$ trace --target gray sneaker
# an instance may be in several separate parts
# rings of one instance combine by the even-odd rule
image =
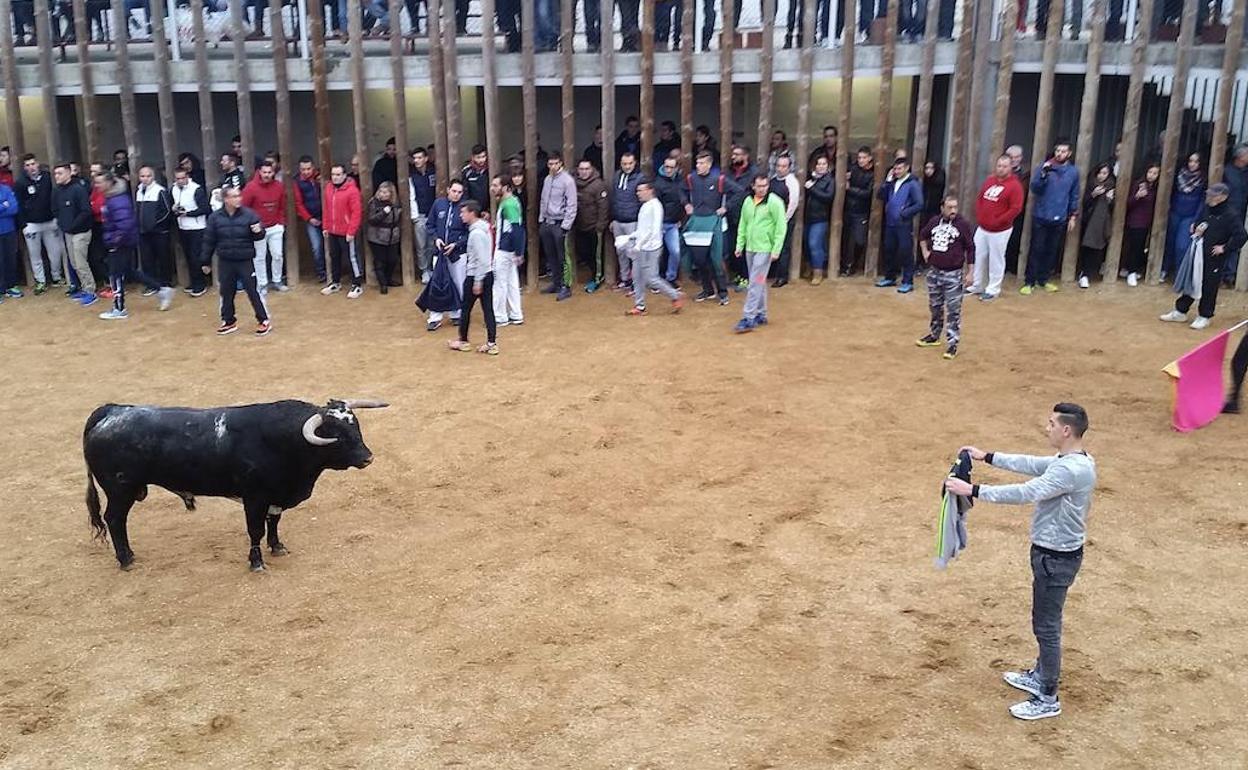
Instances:
[[[1046,718],[1059,716],[1061,712],[1060,702],[1054,696],[1051,700],[1040,696],[1034,696],[1028,700],[1012,705],[1009,710],[1012,716],[1022,720],[1032,721]]]
[[[158,291],[159,299],[159,310],[163,311],[167,311],[171,305],[176,293],[172,287],[163,287]]]
[[[1011,686],[1035,696],[1039,697],[1042,693],[1042,686],[1040,681],[1036,676],[1034,670],[1029,669],[1019,672],[1006,672],[1003,676],[1004,681]]]

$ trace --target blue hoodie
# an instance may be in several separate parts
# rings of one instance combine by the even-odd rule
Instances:
[[[16,232],[16,218],[19,212],[18,202],[15,193],[10,186],[0,183],[0,235],[7,235]]]
[[[1037,167],[1032,175],[1030,188],[1035,197],[1033,215],[1036,220],[1051,223],[1064,222],[1079,211],[1080,203],[1080,189],[1079,172],[1071,162],[1060,164],[1053,163],[1046,174],[1043,164]]]
[[[913,225],[913,217],[923,210],[924,202],[921,184],[915,176],[911,174],[898,186],[895,180],[891,182],[886,180],[882,183],[877,193],[877,197],[884,202],[885,226],[890,227],[904,226],[909,227]]]

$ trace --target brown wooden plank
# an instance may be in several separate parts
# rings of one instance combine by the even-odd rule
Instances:
[[[1095,137],[1096,110],[1099,94],[1108,0],[1094,0],[1091,22],[1092,35],[1088,50],[1088,59],[1083,92],[1077,142],[1074,158],[1082,184],[1085,189],[1091,173],[1093,160],[1091,148]],[[1080,246],[1078,237],[1067,237],[1065,246],[1061,274],[1063,282],[1073,282],[1076,277]]]

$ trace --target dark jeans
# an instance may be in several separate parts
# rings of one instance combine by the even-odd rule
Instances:
[[[110,282],[114,292],[114,310],[125,311],[125,299],[124,292],[127,279],[135,279],[139,281],[147,288],[155,290],[161,288],[161,284],[153,277],[140,269],[133,267],[134,261],[133,249],[129,247],[108,248],[107,260]]]
[[[405,5],[408,12],[411,23],[411,29],[413,33],[419,31],[419,26],[418,22],[419,16],[419,8],[421,4],[425,5],[427,17],[427,0],[405,0]],[[397,20],[393,22],[397,26]],[[427,27],[427,18],[426,20],[426,29]]]
[[[1032,240],[1030,246],[1030,252],[1026,267],[1025,284],[1031,286],[1043,285],[1049,280],[1062,242],[1063,234],[1067,226],[1066,219],[1054,223],[1036,219],[1033,223]]]
[[[869,31],[871,24],[875,18],[884,18],[887,11],[887,0],[860,0],[859,31],[866,34]]]
[[[140,253],[142,269],[159,280],[162,286],[168,286],[172,284],[173,270],[170,239],[169,233],[140,233]]]
[[[506,43],[506,51],[510,53],[519,53],[521,48],[521,42],[519,30],[521,5],[519,0],[498,0],[496,11],[499,30],[504,36]],[[596,21],[599,10],[595,0],[587,0],[587,2],[594,5],[593,13]],[[589,10],[587,5],[586,15],[587,37],[591,34],[589,27]],[[592,45],[597,38],[597,34],[589,38]]]
[[[237,285],[241,283],[254,311],[258,322],[268,321],[268,313],[257,286],[254,263],[250,260],[237,261],[218,259],[218,281],[220,296],[221,319],[223,323],[231,324],[236,322],[235,305],[235,297],[237,290]]]
[[[900,0],[899,17],[899,32],[921,38],[925,32],[926,16],[926,0]]]
[[[108,282],[107,251],[103,241],[103,231],[102,224],[98,222],[93,222],[92,229],[92,238],[88,250],[88,259],[97,286],[103,285]]]
[[[704,22],[701,35],[703,49],[707,50],[714,33],[714,26],[716,18],[716,5],[715,0],[703,0]],[[736,0],[734,11],[734,21],[733,32],[740,24],[743,0]]]
[[[190,278],[190,288],[194,291],[199,291],[205,289],[205,276],[202,271],[202,245],[204,230],[179,230],[179,239],[188,267]]]
[[[487,340],[490,344],[495,342],[497,328],[493,300],[493,292],[494,276],[492,272],[486,274],[482,281],[482,291],[479,297],[473,293],[474,280],[472,276],[466,276],[462,287],[463,303],[462,312],[459,321],[459,339],[462,343],[467,341],[470,327],[470,322],[473,306],[479,299],[482,309],[487,332]]]
[[[779,258],[773,265],[772,269],[774,278],[787,280],[789,275],[791,260],[791,247],[794,229],[793,224],[793,220],[788,220],[785,234]]]
[[[540,225],[539,236],[543,260],[548,267],[553,286],[557,289],[564,287],[564,261],[566,250],[566,233],[558,223],[547,222]]]
[[[1135,273],[1143,276],[1147,266],[1147,249],[1150,233],[1149,229],[1127,227],[1124,234],[1123,267],[1130,273]]]
[[[689,246],[692,262],[699,274],[704,294],[714,296],[723,296],[727,294],[727,279],[722,267],[722,263],[718,255],[712,256],[712,246]]]
[[[537,52],[553,51],[557,47],[561,24],[560,13],[557,0],[535,0],[535,11],[534,28],[535,48]],[[637,14],[634,10],[634,20]]]
[[[803,47],[805,38],[804,21],[805,3],[813,1],[811,0],[791,0],[787,15],[786,26],[785,47]],[[816,3],[816,41],[820,42],[828,38],[831,11],[830,0],[812,0]],[[837,33],[839,37],[842,26],[838,25]]]
[[[846,212],[844,216],[844,227],[842,239],[841,273],[850,274],[864,265],[869,223],[869,214],[858,214]]]
[[[574,236],[574,248],[577,264],[588,266],[592,272],[592,280],[601,283],[604,278],[604,266],[602,254],[600,234],[595,230],[583,231],[577,230]]]
[[[0,235],[0,294],[17,285],[19,278],[17,268],[18,253],[17,238],[17,232]]]
[[[1088,277],[1089,279],[1100,278],[1106,250],[1104,249],[1096,249],[1085,246],[1081,246],[1079,255],[1078,270],[1079,277]]]
[[[1065,553],[1048,550],[1032,544],[1030,555],[1033,577],[1032,626],[1040,650],[1034,671],[1045,695],[1056,695],[1061,665],[1061,637],[1063,608],[1067,593],[1074,581],[1082,563],[1083,554],[1082,547],[1077,551]]]
[[[601,43],[601,9],[598,0],[582,0],[586,39],[591,50],[599,50]],[[657,21],[660,26],[664,21],[661,14]],[[502,22],[500,18],[500,27]]]
[[[683,0],[661,0],[656,5],[655,42],[670,42],[670,46],[673,50],[679,46],[681,38],[683,15]]]
[[[639,17],[640,0],[616,0],[621,16],[622,52],[636,52],[640,50],[640,40]]]
[[[913,227],[909,224],[885,226],[884,237],[884,276],[891,280],[896,280],[900,274],[902,283],[913,283],[914,265],[912,235]]]
[[[386,245],[369,241],[369,247],[374,257],[374,269],[380,287],[388,287],[396,285],[393,278],[395,269],[399,261],[399,251],[400,247],[398,243]]]
[[[1201,296],[1198,309],[1199,315],[1205,318],[1213,318],[1215,313],[1218,293],[1221,285],[1223,263],[1219,258],[1207,254],[1204,260]],[[1183,295],[1176,300],[1175,307],[1179,312],[1186,314],[1197,300],[1187,295]]]
[[[1232,358],[1231,364],[1232,386],[1229,402],[1239,405],[1242,388],[1248,368],[1248,332],[1242,335],[1241,340]]]
[[[361,257],[358,253],[355,239],[349,239],[345,236],[330,234],[329,239],[329,246],[331,274],[331,283],[337,284],[341,283],[342,273],[342,263],[344,259],[348,261],[352,277],[351,282],[354,287],[362,284],[363,272]]]

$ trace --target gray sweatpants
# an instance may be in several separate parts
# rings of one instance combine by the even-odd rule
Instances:
[[[659,261],[662,249],[651,251],[633,250],[633,288],[635,305],[639,307],[645,307],[646,289],[654,288],[670,299],[674,300],[680,295],[672,286],[659,275]]]
[[[634,262],[639,251],[630,246],[617,249],[618,267],[618,280],[625,283],[632,282],[634,278],[633,273]],[[611,230],[614,236],[631,235],[637,230],[637,222],[617,222],[611,222]]]
[[[763,252],[754,252],[746,251],[744,255],[749,274],[748,278],[749,284],[743,313],[743,317],[752,319],[759,315],[767,315],[767,277],[771,260],[771,254]]]
[[[1035,673],[1045,695],[1056,695],[1060,675],[1061,661],[1061,639],[1063,607],[1069,587],[1073,584],[1082,562],[1082,551],[1058,556],[1050,551],[1044,551],[1033,545],[1030,554],[1033,577],[1032,623],[1039,650]]]

